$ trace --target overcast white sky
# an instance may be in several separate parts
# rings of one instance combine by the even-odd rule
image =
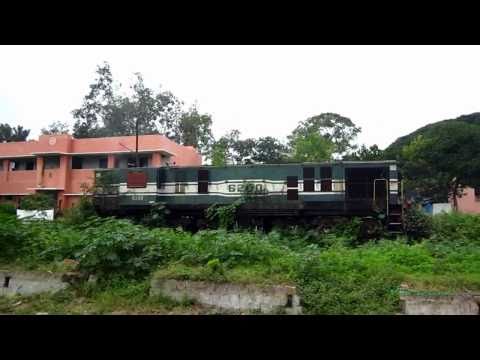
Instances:
[[[282,139],[291,132],[299,121],[324,112],[335,112],[347,117],[363,128],[357,142],[369,145],[377,143],[382,149],[398,137],[406,134],[425,124],[474,112],[480,111],[480,46],[0,46],[0,123],[19,124],[32,130],[30,138],[37,138],[41,128],[56,120],[73,122],[71,110],[79,106],[95,76],[96,66],[104,61],[111,63],[114,79],[125,85],[132,84],[134,72],[142,72],[147,85],[157,90],[161,86],[189,104],[197,100],[200,111],[212,114],[214,135],[219,136],[234,128],[240,129],[243,137],[274,136]]]

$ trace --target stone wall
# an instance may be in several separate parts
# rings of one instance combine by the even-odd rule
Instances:
[[[54,274],[35,272],[26,272],[16,271],[0,270],[0,296],[26,295],[26,296],[44,292],[55,292],[64,289],[68,286],[68,283],[62,281],[62,274]]]
[[[479,315],[479,306],[475,297],[475,296],[464,294],[459,295],[443,296],[414,296],[410,295],[402,296],[401,299],[403,309],[403,313],[407,315]]]
[[[156,279],[154,278],[151,283],[150,294],[166,296],[178,301],[186,299],[191,299],[201,304],[213,306],[224,309],[246,311],[258,311],[264,313],[272,313],[301,314],[300,300],[296,292],[296,288],[289,286],[262,286],[251,284],[217,283],[201,281],[178,280],[168,279]]]

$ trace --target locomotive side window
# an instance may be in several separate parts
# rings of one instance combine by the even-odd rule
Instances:
[[[298,177],[294,176],[287,176],[287,188],[297,188],[298,186]]]
[[[287,200],[298,200],[298,177],[294,176],[287,176]]]
[[[181,169],[176,169],[175,172],[175,183],[176,181],[175,188],[175,192],[178,193],[185,193],[186,186],[185,181],[186,183],[186,174],[185,170]]]
[[[165,189],[166,175],[166,170],[162,168],[159,168],[157,174],[157,187],[160,189]]]
[[[208,170],[199,170],[198,173],[198,193],[204,193],[202,194],[208,193],[209,172]]]
[[[321,188],[321,192],[331,192],[332,190],[332,167],[322,167],[320,168]]]
[[[303,168],[303,178],[304,192],[313,192],[315,191],[314,186],[314,169],[313,167],[309,167],[307,168]]]

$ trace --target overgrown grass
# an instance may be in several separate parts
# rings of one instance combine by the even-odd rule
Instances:
[[[100,284],[93,287],[87,284],[83,287],[53,296],[44,295],[22,300],[26,305],[13,306],[12,300],[0,299],[0,312],[109,313],[120,311],[137,313],[152,312],[186,311],[187,304],[170,303],[168,299],[155,299],[148,296],[148,280],[150,275],[183,279],[266,284],[297,284],[307,313],[322,314],[392,314],[399,311],[399,285],[405,282],[417,289],[444,291],[480,291],[480,216],[459,214],[441,215],[433,217],[432,234],[429,239],[413,239],[381,240],[354,247],[353,235],[358,224],[345,224],[330,232],[298,231],[288,232],[273,231],[268,234],[250,231],[229,232],[225,230],[203,231],[193,234],[175,229],[161,228],[149,229],[126,220],[90,217],[82,222],[60,220],[52,221],[20,222],[11,215],[0,212],[0,261],[8,266],[55,271],[65,271],[64,259],[75,259],[81,272],[94,273],[100,277]]]
[[[0,313],[7,314],[31,314],[46,313],[50,315],[61,314],[74,314],[78,315],[93,314],[188,314],[196,312],[205,312],[210,310],[200,308],[192,309],[193,302],[180,302],[161,296],[149,297],[149,281],[139,282],[118,278],[106,284],[94,285],[88,283],[76,288],[71,288],[52,294],[45,293],[27,297],[18,296],[12,297],[0,297]]]

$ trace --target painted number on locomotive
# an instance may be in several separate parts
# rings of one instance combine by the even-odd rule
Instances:
[[[241,192],[239,193],[246,192],[265,192],[266,190],[265,184],[257,183],[259,184],[249,183],[247,184],[229,184],[228,187],[228,191],[231,192]]]

